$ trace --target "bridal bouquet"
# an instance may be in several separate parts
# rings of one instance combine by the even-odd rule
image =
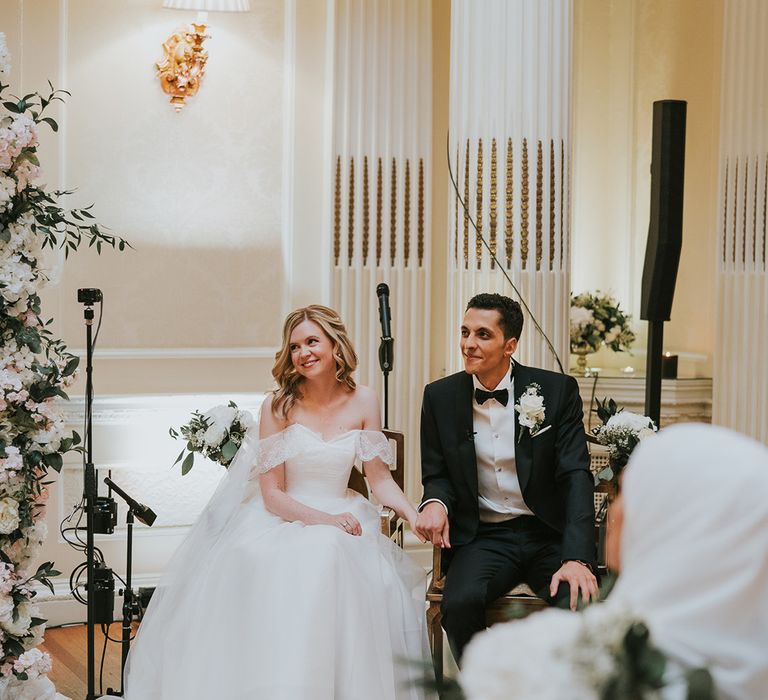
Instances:
[[[191,420],[177,430],[171,427],[169,434],[175,439],[181,438],[187,441],[186,447],[181,452],[174,463],[182,462],[182,475],[186,475],[193,466],[195,453],[200,453],[205,457],[228,468],[243,441],[246,432],[253,422],[252,416],[248,411],[240,410],[234,402],[229,402],[227,406],[221,405],[212,408],[203,414],[197,411],[193,412]]]
[[[621,310],[618,302],[608,294],[600,294],[599,290],[594,294],[587,292],[572,297],[570,313],[570,344],[572,353],[578,350],[590,352],[596,352],[603,343],[613,351],[629,350],[635,339],[635,335],[629,325],[632,316]]]
[[[606,399],[597,402],[597,414],[603,424],[593,429],[593,433],[601,444],[609,448],[609,466],[597,473],[595,477],[595,486],[602,481],[610,482],[618,478],[621,472],[626,465],[632,452],[640,441],[657,432],[657,427],[649,417],[641,415],[618,408],[616,402],[612,399]]]

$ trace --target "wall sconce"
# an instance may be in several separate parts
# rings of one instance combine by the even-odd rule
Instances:
[[[196,21],[171,35],[162,45],[164,53],[163,59],[155,64],[162,90],[171,97],[170,101],[177,113],[181,111],[187,98],[195,95],[199,89],[205,70],[208,54],[202,44],[210,36],[206,34],[207,12],[212,11],[245,12],[250,11],[249,0],[164,0],[162,7],[183,10],[197,10],[198,14]]]

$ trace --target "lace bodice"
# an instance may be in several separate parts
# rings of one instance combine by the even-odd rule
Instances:
[[[387,437],[379,431],[361,430],[351,430],[328,440],[301,424],[296,423],[289,426],[282,431],[260,441],[255,469],[257,473],[263,473],[281,464],[285,464],[286,492],[295,495],[305,494],[318,496],[341,497],[346,491],[350,473],[356,461],[363,462],[379,458],[387,464],[393,464],[393,456]]]

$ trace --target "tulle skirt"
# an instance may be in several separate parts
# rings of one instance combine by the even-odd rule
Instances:
[[[288,522],[266,511],[259,497],[241,506],[217,539],[217,546],[203,552],[198,561],[190,548],[180,554],[189,560],[179,569],[185,576],[168,581],[156,590],[129,657],[126,682],[127,700],[233,700],[243,698],[280,700],[415,700],[425,697],[414,681],[422,676],[418,664],[429,660],[424,610],[424,571],[378,530],[378,512],[371,503],[350,490],[344,498],[294,497],[323,512],[352,512],[362,524],[363,536],[352,536],[335,527]]]

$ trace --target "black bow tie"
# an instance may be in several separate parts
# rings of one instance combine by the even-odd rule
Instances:
[[[477,388],[475,390],[475,399],[479,405],[483,405],[487,399],[494,399],[504,406],[507,406],[509,395],[508,389],[502,389],[490,392]]]

